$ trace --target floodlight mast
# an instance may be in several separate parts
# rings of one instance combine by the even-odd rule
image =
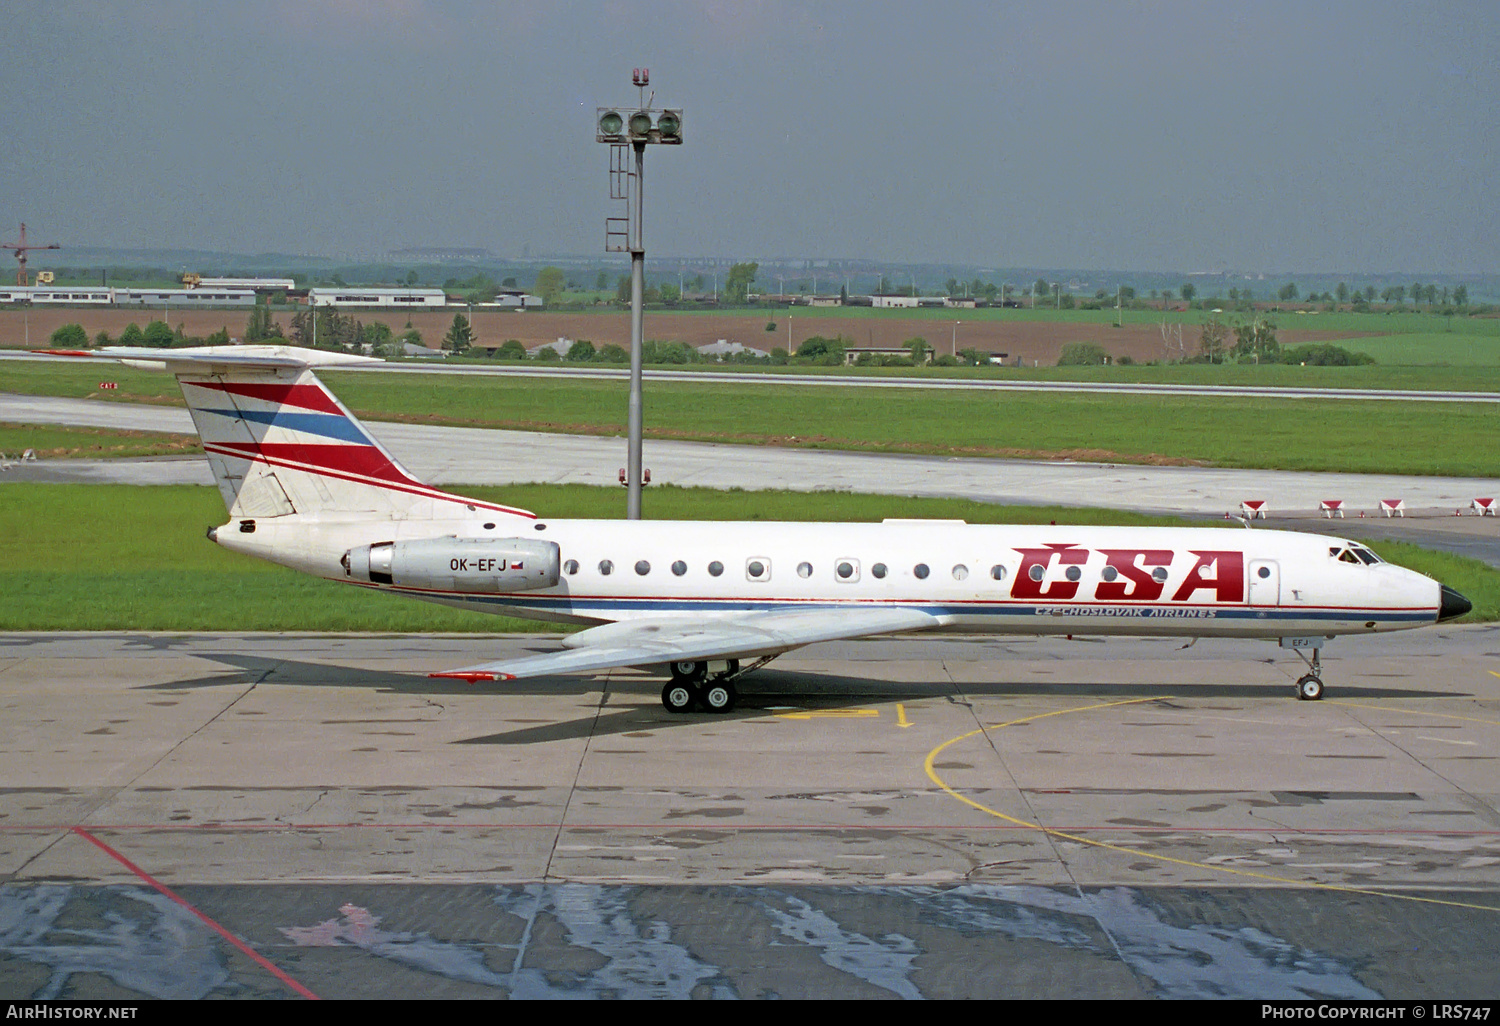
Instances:
[[[640,92],[637,108],[626,116],[615,108],[597,108],[596,141],[611,145],[610,178],[612,199],[625,201],[626,216],[606,218],[606,252],[631,252],[631,332],[627,475],[627,519],[640,519],[643,477],[642,456],[643,413],[642,391],[644,270],[643,211],[644,154],[648,143],[682,144],[682,111],[678,109],[656,110],[650,106],[655,94],[648,100],[645,90],[649,83],[649,68],[635,68],[631,79]],[[627,159],[627,147],[633,151],[633,169]]]

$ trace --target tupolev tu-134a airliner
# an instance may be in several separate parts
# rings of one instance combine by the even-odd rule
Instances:
[[[919,632],[1265,638],[1298,652],[1309,669],[1296,683],[1299,698],[1321,698],[1321,645],[1331,637],[1415,628],[1463,616],[1472,606],[1460,593],[1421,574],[1387,563],[1356,542],[1313,534],[1247,529],[968,525],[960,521],[888,520],[880,524],[559,520],[438,490],[409,475],[319,380],[313,369],[380,362],[368,358],[283,346],[234,346],[181,349],[110,348],[58,355],[101,357],[176,374],[230,517],[207,536],[223,547],[335,581],[461,608],[588,627],[563,639],[564,650],[433,673],[474,683],[632,667],[665,667],[671,675],[661,697],[667,710],[726,712],[735,706],[737,677],[784,653],[817,642]]]

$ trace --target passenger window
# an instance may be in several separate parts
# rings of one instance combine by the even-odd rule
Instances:
[[[600,574],[606,576],[612,573],[614,568],[612,561],[605,559],[600,562],[598,566],[598,570]]]
[[[884,563],[877,563],[872,566],[872,575],[878,579],[884,579],[889,571]]]
[[[649,562],[645,560],[640,560],[634,565],[635,572],[639,575],[644,576],[650,573],[651,567]]]
[[[771,566],[769,558],[763,557],[753,557],[746,561],[746,576],[749,581],[764,582],[769,580],[771,575]]]
[[[1106,566],[1101,573],[1102,579],[1107,582],[1114,582],[1119,576],[1117,569],[1112,566]]]
[[[579,563],[575,560],[569,559],[564,564],[564,572],[569,575],[576,575],[580,568]]]
[[[721,576],[724,571],[723,563],[717,561],[711,561],[708,565],[707,569],[711,576],[716,577]]]
[[[1065,572],[1066,579],[1072,582],[1076,582],[1080,580],[1082,575],[1081,569],[1077,566],[1069,566]]]
[[[924,580],[929,576],[930,570],[926,564],[917,564],[913,569],[913,573],[916,578],[920,580]]]
[[[859,564],[857,560],[849,559],[842,559],[835,564],[835,572],[838,580],[845,583],[852,583],[859,580]]]
[[[969,573],[967,566],[959,564],[952,567],[952,575],[955,580],[964,580],[968,577]]]
[[[801,562],[797,568],[797,573],[799,577],[806,579],[812,575],[812,567],[810,563],[806,562]]]
[[[1033,563],[1028,572],[1028,575],[1032,581],[1037,582],[1042,581],[1045,575],[1045,569],[1042,565]]]
[[[1005,580],[1008,574],[1007,568],[1003,565],[993,565],[990,571],[991,578],[996,581],[1001,581]]]
[[[671,566],[671,572],[676,576],[683,576],[687,570],[687,564],[683,561],[679,560],[673,562]]]

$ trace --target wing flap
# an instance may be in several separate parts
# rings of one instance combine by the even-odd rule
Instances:
[[[564,651],[434,673],[429,676],[468,680],[505,680],[682,661],[742,659],[779,654],[808,644],[935,628],[942,625],[940,618],[919,610],[903,608],[783,609],[713,620],[687,620],[680,618],[620,622],[586,630],[564,640]]]

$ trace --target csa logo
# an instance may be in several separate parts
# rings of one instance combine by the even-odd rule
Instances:
[[[1102,601],[1158,602],[1175,576],[1179,581],[1169,600],[1175,602],[1206,601],[1236,603],[1245,601],[1244,553],[1224,550],[1189,550],[1194,562],[1182,576],[1171,569],[1179,554],[1166,549],[1116,549],[1092,550],[1068,543],[1015,549],[1022,557],[1011,591],[1012,598],[1033,600],[1066,601],[1081,597]],[[1082,568],[1092,560],[1096,552],[1104,560],[1091,594],[1078,594],[1089,586],[1083,580]]]

